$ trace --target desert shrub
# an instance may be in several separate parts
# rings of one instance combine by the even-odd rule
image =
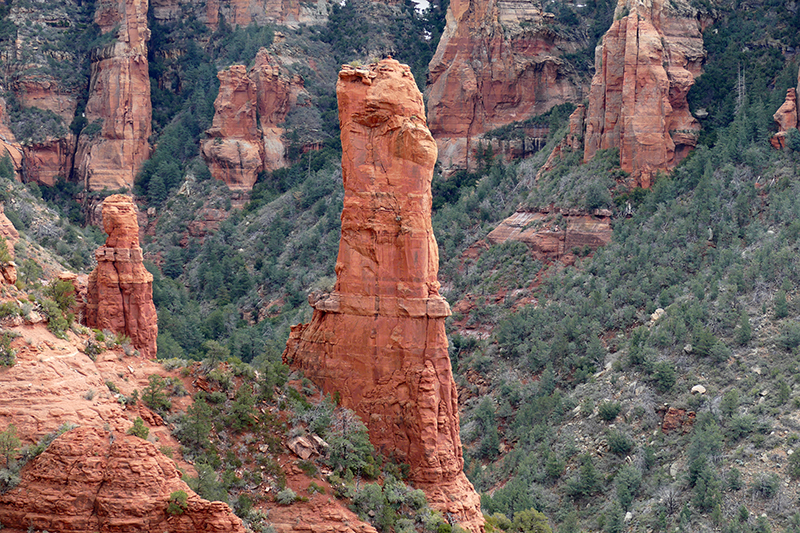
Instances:
[[[778,494],[781,486],[781,481],[779,476],[774,473],[762,473],[756,476],[755,476],[751,485],[751,492],[755,495],[765,499],[771,498]]]
[[[295,502],[297,499],[297,494],[291,489],[287,487],[280,491],[276,495],[276,500],[279,504],[284,505],[288,505]]]
[[[43,290],[44,294],[54,301],[62,313],[66,313],[70,307],[75,304],[75,293],[73,284],[68,281],[59,279],[54,281]]]
[[[618,472],[614,480],[614,485],[616,490],[617,498],[622,506],[623,510],[628,510],[639,489],[642,477],[641,473],[638,468],[632,465],[624,465]]]
[[[183,514],[188,508],[188,494],[182,490],[171,492],[169,499],[167,509],[167,513],[174,516]]]
[[[618,455],[624,455],[630,452],[634,446],[634,442],[631,437],[621,431],[615,430],[608,432],[607,439],[609,450]]]
[[[794,479],[800,478],[800,452],[796,452],[789,456],[787,463],[787,473]]]
[[[149,435],[149,429],[144,425],[144,421],[140,416],[135,418],[133,426],[126,431],[126,434],[131,435],[138,437],[142,439],[146,439]]]
[[[0,453],[5,459],[5,464],[6,468],[9,468],[12,460],[17,456],[21,442],[16,433],[16,425],[10,424],[4,431],[0,432]]]
[[[16,350],[10,347],[15,336],[10,332],[4,331],[0,337],[0,366],[7,366],[9,367],[14,365],[16,361]]]
[[[601,419],[605,421],[613,421],[617,417],[621,410],[621,406],[619,402],[607,401],[602,401],[598,406],[598,414]]]
[[[142,392],[141,399],[148,407],[156,411],[161,412],[168,411],[171,407],[171,401],[165,392],[170,383],[167,379],[155,374],[151,374],[148,379],[149,383]]]

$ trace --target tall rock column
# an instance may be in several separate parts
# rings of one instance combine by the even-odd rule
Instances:
[[[705,56],[699,22],[695,11],[686,0],[618,0],[614,22],[596,49],[596,73],[592,82],[587,112],[584,161],[591,160],[599,149],[619,148],[621,169],[631,173],[640,187],[648,188],[656,171],[673,169],[696,145],[700,124],[689,112],[686,96],[701,68]]]
[[[144,161],[149,157],[152,114],[147,49],[150,32],[147,26],[148,0],[99,0],[94,19],[104,34],[117,31],[112,42],[93,51],[89,95],[85,115],[89,125],[79,137],[75,166],[79,178],[89,190],[132,188],[135,177]]]
[[[798,128],[800,124],[798,117],[798,108],[797,95],[800,90],[800,69],[798,72],[798,83],[797,88],[792,87],[788,89],[784,102],[773,116],[773,118],[778,127],[778,132],[769,141],[775,149],[783,149],[786,145],[788,132],[793,128]]]
[[[156,354],[157,316],[152,297],[153,276],[144,268],[141,248],[139,246],[139,229],[136,216],[136,209],[131,197],[117,194],[104,199],[102,211],[104,229],[108,236],[105,245],[96,250],[97,268],[89,275],[85,318],[86,326],[124,334],[130,337],[132,344],[146,357],[154,358]]]
[[[313,301],[314,312],[311,323],[293,327],[283,359],[303,372],[327,393],[338,392],[343,405],[354,410],[367,425],[372,443],[381,451],[411,465],[411,482],[424,490],[433,506],[452,515],[473,533],[484,530],[479,498],[464,474],[456,389],[448,354],[444,319],[451,314],[448,303],[439,295],[438,270],[438,249],[431,226],[431,179],[437,155],[437,147],[426,125],[423,101],[408,67],[388,58],[366,68],[342,67],[337,86],[343,155],[342,168],[345,192],[340,247],[336,265],[337,281],[333,292]]]

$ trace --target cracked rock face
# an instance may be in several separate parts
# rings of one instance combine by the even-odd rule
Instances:
[[[72,430],[59,437],[22,471],[20,486],[0,496],[0,516],[5,527],[25,531],[35,522],[37,530],[64,531],[80,533],[135,531],[145,533],[159,533],[169,531],[174,533],[221,532],[241,533],[245,531],[241,521],[225,503],[204,501],[183,482],[174,463],[160,452],[154,444],[133,436],[87,427]],[[173,516],[166,512],[171,492],[186,491],[188,507],[182,515]]]
[[[343,154],[342,167],[345,192],[340,247],[336,265],[337,281],[333,293],[311,298],[314,311],[311,323],[294,326],[283,358],[330,394],[339,393],[343,405],[354,410],[368,427],[371,441],[381,453],[411,465],[411,482],[424,490],[433,506],[450,514],[473,533],[484,530],[479,497],[463,473],[456,388],[451,371],[444,322],[451,308],[439,294],[438,249],[431,226],[431,180],[437,153],[436,144],[427,127],[423,101],[408,67],[388,58],[365,68],[342,67],[337,86]]]
[[[142,253],[139,243],[139,231],[136,215],[136,209],[131,197],[123,195],[111,195],[104,200],[102,209],[104,230],[108,235],[105,245],[96,250],[97,268],[89,275],[85,321],[87,326],[103,330],[107,329],[130,337],[132,345],[146,357],[154,358],[156,354],[157,316],[152,297],[152,286],[153,276],[144,268]]]

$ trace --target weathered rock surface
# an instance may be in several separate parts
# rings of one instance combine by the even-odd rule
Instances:
[[[17,179],[21,179],[21,175],[23,159],[23,151],[21,146],[17,141],[7,123],[8,118],[5,99],[0,96],[0,158],[4,157],[6,153],[10,156],[12,163],[14,167]]]
[[[134,436],[87,427],[75,429],[60,436],[39,456],[34,459],[23,469],[19,486],[0,496],[0,515],[6,528],[27,530],[32,526],[39,530],[86,532],[138,531],[155,533],[167,530],[174,532],[245,532],[241,521],[223,502],[209,502],[200,498],[182,481],[176,466],[151,443]],[[166,512],[171,492],[183,490],[188,494],[188,507],[182,515],[173,516]]]
[[[72,169],[75,143],[75,136],[68,133],[65,137],[49,139],[43,142],[31,143],[23,147],[24,158],[23,163],[23,172],[26,182],[32,181],[49,186],[53,186],[59,178],[68,178]]]
[[[14,246],[19,239],[19,233],[4,213],[4,206],[0,202],[0,236],[5,240],[6,246],[12,258],[14,257]],[[5,263],[0,262],[0,283],[4,283],[12,285],[16,283],[17,277],[16,265],[13,260]]]
[[[596,73],[592,81],[586,124],[584,161],[591,160],[599,149],[619,148],[621,169],[631,173],[636,185],[648,188],[656,172],[673,169],[696,145],[700,125],[689,111],[686,96],[701,70],[705,56],[700,25],[696,10],[685,0],[666,2],[662,0],[618,0],[614,22],[596,49]]]
[[[800,122],[798,119],[798,108],[797,95],[800,90],[800,69],[798,72],[798,83],[797,88],[789,88],[784,102],[772,117],[778,125],[778,132],[769,141],[775,149],[783,149],[786,145],[786,140],[789,130],[800,127]]]
[[[290,77],[282,67],[262,47],[256,56],[254,65],[248,73],[244,65],[234,65],[219,72],[220,90],[214,104],[215,114],[211,128],[206,131],[208,138],[202,144],[202,152],[212,174],[215,178],[224,181],[231,190],[251,190],[261,170],[271,171],[286,166],[284,145],[282,140],[283,130],[279,125],[283,123],[289,110],[296,105],[299,94],[306,93],[301,76]]]
[[[205,132],[210,137],[202,143],[202,153],[214,178],[224,181],[232,190],[247,190],[251,189],[263,167],[263,147],[257,121],[256,86],[247,74],[246,66],[234,65],[219,72],[220,88],[214,104],[215,114],[211,128]]]
[[[111,195],[103,203],[103,227],[108,236],[105,245],[96,250],[97,267],[89,276],[85,314],[86,326],[109,330],[129,336],[132,344],[145,356],[152,358],[156,357],[157,317],[152,298],[152,275],[145,269],[139,244],[139,230],[136,215],[136,209],[131,197],[122,195]]]
[[[606,210],[596,210],[591,215],[584,212],[552,210],[544,212],[533,212],[519,211],[503,221],[486,237],[491,244],[498,244],[511,240],[523,242],[529,246],[533,255],[538,259],[556,259],[566,263],[573,263],[576,256],[575,251],[594,250],[609,243],[612,237],[611,220],[611,212]],[[556,222],[556,217],[560,213],[560,222]]]
[[[101,124],[100,133],[93,135],[84,134],[79,137],[76,159],[76,176],[90,190],[132,188],[135,177],[143,162],[150,156],[151,115],[150,84],[147,55],[147,44],[150,34],[147,24],[148,0],[102,0],[97,7],[94,18],[104,34],[115,31],[116,40],[93,53],[89,94],[85,115],[89,124]]]
[[[52,111],[61,117],[66,125],[73,120],[77,106],[77,95],[72,91],[65,90],[56,78],[42,75],[24,75],[13,82],[12,89],[23,107],[36,107],[40,109]]]
[[[424,490],[435,507],[447,512],[473,532],[484,530],[479,498],[462,472],[463,460],[459,432],[457,393],[448,355],[444,321],[451,309],[439,293],[438,250],[431,226],[431,178],[438,150],[424,120],[424,103],[408,67],[388,58],[366,68],[342,67],[337,86],[343,152],[342,167],[345,193],[340,246],[336,267],[337,281],[333,292],[310,300],[314,311],[311,323],[293,327],[283,358],[329,393],[339,392],[343,405],[354,410],[364,420],[375,448],[411,465],[410,481]]]
[[[488,2],[481,0],[452,0],[447,12],[447,24],[435,54],[430,63],[428,97],[430,130],[438,142],[440,160],[444,170],[469,167],[474,159],[473,151],[480,135],[492,129],[542,113],[558,104],[582,99],[582,81],[561,56],[588,45],[560,37],[552,28],[553,15],[544,11],[540,1],[526,2],[519,0]]]

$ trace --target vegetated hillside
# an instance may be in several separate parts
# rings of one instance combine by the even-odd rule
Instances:
[[[774,152],[767,143],[773,113],[796,80],[797,65],[789,50],[799,15],[781,3],[761,2],[734,11],[716,7],[719,21],[706,29],[707,65],[690,97],[694,111],[707,110],[701,146],[672,175],[660,177],[651,191],[625,191],[616,186],[618,156],[611,151],[582,166],[579,152],[569,154],[537,183],[536,174],[559,134],[559,122],[550,122],[551,144],[532,159],[506,166],[486,153],[477,172],[434,181],[435,228],[440,247],[443,290],[456,312],[450,325],[451,356],[459,385],[468,474],[484,497],[484,512],[508,517],[533,508],[544,513],[553,529],[564,531],[682,530],[799,531],[797,486],[800,428],[796,354],[800,345],[797,298],[800,194],[797,152]],[[277,363],[291,324],[308,319],[307,291],[331,288],[342,196],[332,93],[319,89],[319,122],[326,125],[326,150],[296,155],[296,166],[262,176],[243,211],[231,210],[243,200],[211,180],[197,156],[194,140],[209,122],[215,71],[211,68],[195,93],[164,94],[156,130],[163,132],[151,164],[175,166],[163,191],[141,183],[142,193],[158,211],[144,246],[150,260],[159,315],[161,355]],[[519,205],[534,208],[553,204],[561,208],[613,208],[616,214],[613,243],[570,266],[533,259],[523,243],[485,244],[481,239]],[[41,231],[46,227],[7,205],[6,212],[23,219],[21,229],[56,247],[64,240]],[[192,87],[191,68],[204,69],[206,58],[196,64],[163,67],[186,76],[178,86]],[[493,528],[528,530],[522,513],[514,524],[495,515]],[[326,55],[330,42],[312,37],[297,44]],[[259,28],[231,31],[248,44]],[[628,201],[634,210],[630,219],[619,216]],[[73,266],[80,269],[91,261],[76,256]],[[343,55],[366,50],[346,45]],[[233,457],[220,471],[235,470]],[[339,31],[341,40],[360,35]]]

